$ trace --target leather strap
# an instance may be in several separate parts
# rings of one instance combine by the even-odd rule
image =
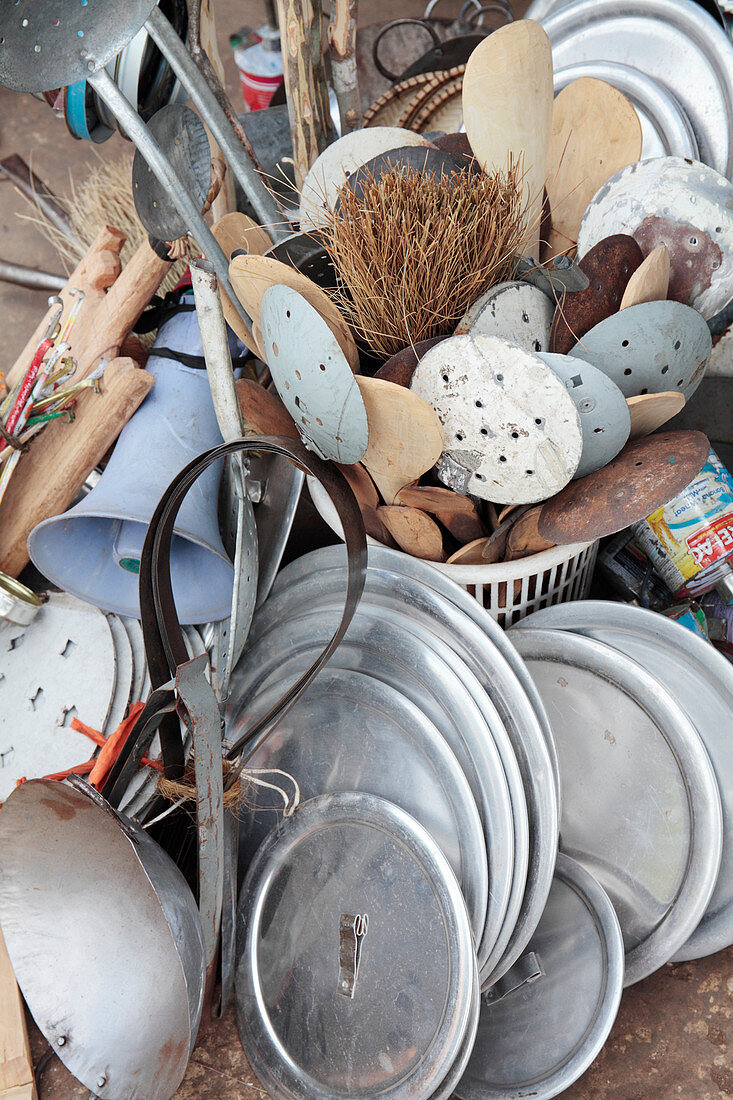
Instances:
[[[307,671],[247,733],[245,742],[250,745],[264,730],[267,737],[276,722],[284,716],[330,658],[345,634],[362,594],[366,576],[367,552],[365,531],[358,503],[344,476],[333,464],[322,461],[306,449],[300,441],[278,436],[253,436],[211,449],[194,460],[177,475],[162,497],[151,520],[141,555],[139,585],[141,617],[146,653],[153,691],[121,754],[104,790],[114,806],[123,795],[130,769],[144,752],[143,744],[150,738],[151,718],[156,710],[161,716],[159,727],[163,773],[170,778],[180,778],[184,768],[183,749],[177,717],[172,713],[170,691],[155,691],[169,686],[178,666],[189,660],[173,597],[170,567],[170,553],[175,521],[186,494],[197,479],[212,464],[237,453],[255,452],[281,455],[317,479],[333,503],[343,527],[348,558],[348,583],[343,615],[338,628],[320,655]],[[227,777],[228,783],[234,782],[239,769],[231,769]]]

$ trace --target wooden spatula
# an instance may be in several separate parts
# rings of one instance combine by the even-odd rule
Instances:
[[[552,228],[544,258],[574,250],[581,219],[588,204],[603,183],[620,169],[640,159],[642,146],[641,126],[637,113],[628,99],[614,87],[601,80],[583,77],[570,83],[555,99],[552,112],[552,127],[545,183],[551,208]]]
[[[629,439],[633,440],[652,433],[679,413],[684,407],[686,403],[684,395],[677,391],[665,391],[660,393],[639,395],[626,399],[631,418],[631,429]]]
[[[394,541],[378,514],[380,503],[378,492],[367,471],[360,462],[352,465],[337,464],[352,489],[359,505],[367,534],[378,541],[394,547]]]
[[[554,544],[541,536],[538,530],[538,522],[541,511],[541,505],[527,510],[511,527],[507,537],[504,560],[508,562],[518,560],[551,548]]]
[[[273,258],[253,254],[245,256],[237,256],[230,262],[229,275],[234,289],[254,323],[259,324],[262,298],[266,290],[273,285],[284,285],[298,292],[316,309],[333,333],[353,371],[359,370],[359,355],[349,327],[332,299],[305,275]]]
[[[619,308],[621,310],[641,303],[667,300],[671,267],[670,253],[666,244],[661,244],[650,252],[632,275],[625,289]]]
[[[414,508],[394,505],[380,507],[377,514],[385,526],[402,550],[412,556],[432,561],[445,561],[445,556],[441,531],[437,524],[426,513]]]
[[[474,504],[469,498],[445,488],[428,486],[416,486],[402,489],[397,495],[395,503],[422,510],[435,516],[460,543],[464,544],[487,535],[486,531]]]
[[[391,506],[399,492],[421,476],[435,464],[443,450],[443,431],[437,415],[430,405],[411,391],[399,385],[380,379],[357,376],[357,381],[366,409],[369,433],[369,443],[362,460],[386,503]]]
[[[241,213],[231,213],[222,218],[212,226],[212,233],[228,259],[235,249],[245,247],[250,253],[264,246],[263,251],[272,245],[269,236],[251,219]],[[264,359],[261,347],[256,334],[248,331],[229,297],[221,286],[221,297],[223,313],[227,324],[249,350],[260,359]]]
[[[528,234],[523,254],[539,257],[539,238],[543,193],[552,121],[553,89],[552,52],[549,38],[540,24],[530,20],[519,20],[494,31],[475,49],[468,62],[463,82],[463,111],[466,134],[477,159],[486,171],[505,171],[510,163],[521,166],[528,200],[527,213]]]

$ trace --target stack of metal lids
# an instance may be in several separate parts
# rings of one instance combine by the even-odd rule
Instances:
[[[292,776],[300,787],[301,807],[285,819],[282,799],[272,787],[252,784],[240,827],[240,869],[245,876],[238,916],[237,1006],[241,1036],[253,1066],[268,1090],[277,1097],[383,1094],[416,1097],[514,1095],[530,1083],[535,1097],[554,1097],[586,1069],[607,1037],[618,1007],[623,975],[623,944],[612,906],[592,876],[568,858],[557,867],[559,775],[554,739],[541,698],[516,648],[478,602],[427,564],[390,550],[371,547],[364,596],[346,636],[328,666],[247,762],[276,787],[278,772]],[[344,548],[330,547],[300,558],[283,571],[255,620],[247,651],[233,678],[226,732],[230,747],[246,743],[248,730],[304,671],[336,628],[347,582]],[[567,1025],[568,986],[575,999],[572,1027]],[[518,1027],[532,1038],[519,1045],[512,1039]]]
[[[615,86],[629,98],[639,114],[644,139],[643,157],[673,155],[702,161],[730,179],[733,175],[733,45],[720,13],[712,14],[714,7],[691,0],[533,0],[524,17],[541,21],[552,43],[556,92],[581,75],[599,78]],[[676,79],[681,66],[685,79]]]

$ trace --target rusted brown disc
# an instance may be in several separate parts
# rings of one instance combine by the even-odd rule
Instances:
[[[409,346],[396,353],[389,359],[383,365],[376,373],[375,377],[409,388],[412,376],[421,357],[431,348],[447,337],[434,337]]]
[[[633,237],[623,234],[616,234],[606,238],[593,247],[579,263],[579,268],[589,277],[589,285],[585,290],[567,294],[556,308],[552,326],[550,351],[567,355],[575,345],[591,328],[619,310],[624,291],[631,276],[643,261],[642,251]]]
[[[629,443],[620,454],[602,469],[572,482],[543,505],[538,524],[538,535],[557,544],[567,544],[591,540],[615,533],[642,519],[680,493],[701,470],[708,457],[710,444],[706,436],[699,431],[680,431],[655,434]]]
[[[435,147],[458,157],[462,156],[471,161],[476,159],[466,133],[464,132],[451,132],[437,138],[433,142]]]

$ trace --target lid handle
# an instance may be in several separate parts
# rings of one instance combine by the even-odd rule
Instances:
[[[363,940],[367,933],[369,920],[367,914],[342,914],[340,918],[339,927],[340,944],[339,949],[339,976],[337,992],[353,1000],[360,965]]]

